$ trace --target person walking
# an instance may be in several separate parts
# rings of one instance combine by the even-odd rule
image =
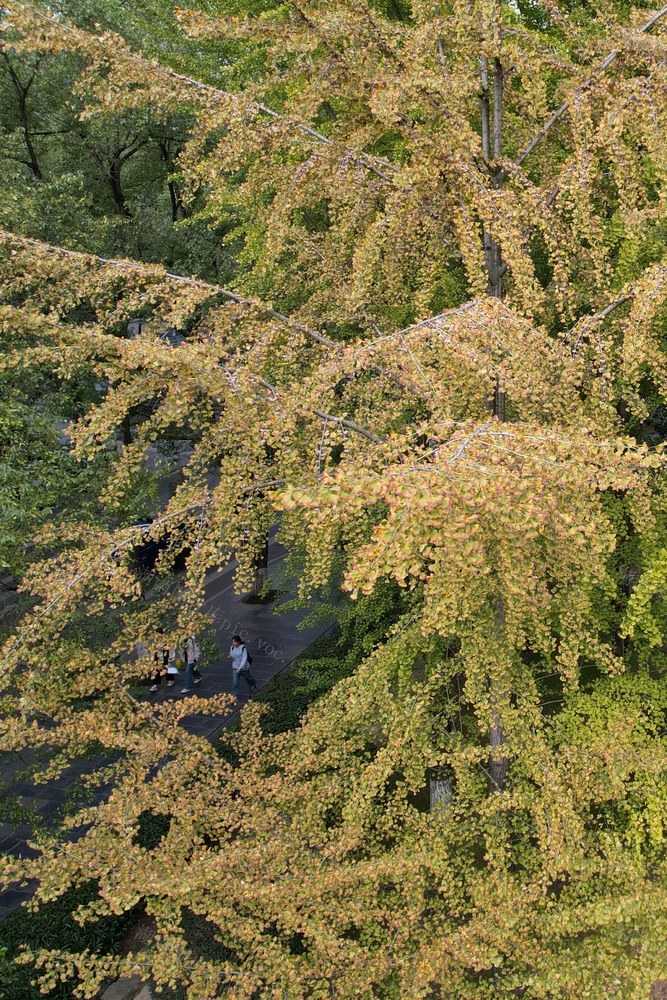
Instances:
[[[186,669],[184,683],[181,693],[189,693],[193,683],[198,684],[202,679],[201,674],[197,666],[201,654],[201,650],[195,636],[190,636],[187,640],[185,650],[185,657]]]
[[[148,662],[151,658],[151,652],[148,642],[141,640],[135,644],[134,651],[135,660],[141,662]],[[149,685],[153,685],[155,681],[155,675],[152,673],[150,677],[144,676],[143,683]],[[159,682],[159,674],[158,676],[158,684]]]
[[[179,675],[180,668],[185,665],[181,651],[177,646],[168,648],[167,679],[167,688],[173,687]]]
[[[170,651],[168,646],[159,646],[154,653],[155,673],[152,679],[152,683],[148,690],[152,693],[157,692],[161,683],[162,676],[166,671],[168,680],[167,682],[169,687],[169,675],[168,668],[170,656]]]
[[[232,661],[232,692],[234,696],[238,698],[239,684],[239,680],[241,675],[250,688],[251,694],[257,689],[257,683],[250,671],[251,659],[249,656],[246,646],[239,635],[234,635],[231,641],[231,645],[229,657]]]

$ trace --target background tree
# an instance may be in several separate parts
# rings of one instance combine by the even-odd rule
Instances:
[[[33,236],[97,252],[132,255],[203,274],[229,274],[233,256],[217,247],[220,229],[199,218],[194,204],[186,227],[173,228],[186,214],[179,189],[177,155],[190,126],[188,112],[159,116],[146,109],[136,114],[110,112],[91,121],[81,117],[85,102],[71,90],[83,64],[79,55],[58,49],[44,57],[19,54],[11,45],[12,24],[5,18],[3,54],[0,60],[0,125],[3,137],[0,168],[5,195],[0,210],[1,224]],[[195,58],[199,70],[215,75],[221,56],[209,45],[185,40],[178,28],[170,5],[157,3],[151,8],[142,5],[130,15],[115,3],[90,5],[76,3],[59,5],[59,17],[101,31],[122,22],[124,30],[134,43],[150,53],[169,49],[177,67],[187,69]]]

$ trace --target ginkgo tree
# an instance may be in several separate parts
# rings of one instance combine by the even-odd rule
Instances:
[[[184,29],[193,37],[233,39],[264,55],[263,68],[231,94],[146,58],[113,35],[94,35],[23,3],[7,4],[8,44],[19,53],[78,53],[87,65],[77,84],[90,116],[141,108],[189,109],[194,125],[178,164],[184,190],[244,243],[232,290],[133,261],[98,259],[5,231],[0,275],[5,369],[46,368],[62,378],[84,363],[107,392],[71,430],[76,456],[90,459],[118,440],[124,421],[134,428],[103,491],[106,518],[63,518],[41,534],[49,555],[32,566],[23,583],[35,602],[4,647],[3,744],[51,747],[50,777],[94,735],[115,754],[113,789],[105,803],[70,818],[76,839],[42,838],[39,858],[4,863],[5,878],[37,878],[37,903],[92,880],[97,898],[76,913],[82,923],[141,905],[157,920],[157,937],[141,954],[28,953],[43,986],[78,975],[78,995],[93,996],[109,975],[136,971],[160,985],[184,985],[192,997],[644,996],[664,972],[667,902],[664,604],[661,598],[667,531],[663,449],[650,420],[666,396],[664,218],[667,9],[596,4],[415,3],[408,7],[306,1],[217,18],[180,12]],[[282,538],[300,559],[299,594],[305,599],[340,578],[353,600],[391,579],[405,592],[402,616],[356,672],[310,709],[297,731],[267,737],[254,704],[217,754],[178,727],[194,700],[167,702],[157,711],[130,691],[149,666],[131,653],[163,627],[167,642],[202,627],[203,575],[235,553],[242,588],[276,516]],[[184,587],[145,602],[130,557],[144,529],[118,523],[118,509],[144,467],[148,446],[186,425],[193,449],[180,484],[147,533],[170,538],[157,572],[188,551]],[[225,947],[213,958],[189,941],[185,914],[197,915]],[[452,798],[425,811],[420,794],[431,774],[448,775]],[[169,819],[161,844],[148,850],[136,836],[147,812]],[[95,624],[114,612],[115,641],[95,641]],[[558,709],[544,703],[544,678],[556,678]],[[188,331],[179,347],[159,337],[166,325]],[[126,337],[127,320],[147,318],[138,336]],[[225,697],[195,705],[216,713]]]

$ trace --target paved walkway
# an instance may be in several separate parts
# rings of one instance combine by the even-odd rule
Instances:
[[[187,696],[205,698],[221,693],[232,693],[231,662],[226,658],[232,635],[238,633],[245,639],[253,659],[252,670],[260,689],[285,668],[331,627],[329,623],[301,630],[297,627],[309,613],[303,609],[276,614],[281,604],[280,598],[273,603],[245,603],[233,593],[233,565],[210,575],[207,581],[205,608],[214,615],[216,640],[222,652],[222,657],[203,673],[203,679]],[[49,820],[57,813],[83,776],[105,761],[76,760],[59,779],[46,785],[35,785],[29,780],[21,780],[22,773],[36,759],[33,751],[25,750],[19,754],[7,755],[0,762],[0,809],[11,798],[19,796],[22,814],[12,817],[12,822],[0,822],[0,853],[23,856],[31,851],[26,842],[31,836],[30,813],[36,813],[41,819]],[[183,720],[184,727],[190,732],[210,739],[242,709],[249,698],[242,680],[238,708],[224,716],[190,715]],[[31,887],[6,890],[0,894],[0,921],[31,895]],[[157,694],[146,694],[146,698],[157,703],[168,698],[181,698],[183,672],[174,686],[167,690],[164,679]],[[269,571],[275,573],[279,568],[285,551],[272,540],[269,551]]]

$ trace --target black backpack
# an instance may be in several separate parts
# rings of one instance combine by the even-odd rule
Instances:
[[[253,659],[246,645],[244,644],[243,648],[246,650],[246,654],[247,658],[248,666],[252,666],[253,660]]]

